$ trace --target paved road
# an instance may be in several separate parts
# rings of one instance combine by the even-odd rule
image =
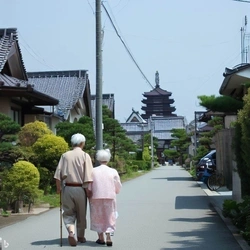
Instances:
[[[209,198],[196,182],[192,180],[189,174],[183,169],[177,166],[166,166],[155,169],[149,173],[136,179],[124,183],[121,193],[118,196],[118,207],[119,217],[117,223],[117,230],[113,239],[113,250],[143,250],[200,249],[205,250],[209,249],[230,250],[237,250],[241,248],[232,235],[225,224],[218,215],[211,204]],[[8,250],[49,249],[61,249],[59,245],[59,209],[53,209],[48,212],[36,216],[32,216],[25,220],[16,224],[4,228],[0,230],[0,236],[9,243]],[[82,249],[86,250],[107,247],[98,245],[94,242],[97,238],[95,233],[87,229],[86,236],[88,243],[78,245],[75,249]],[[63,249],[72,249],[68,244],[66,231],[63,226]]]

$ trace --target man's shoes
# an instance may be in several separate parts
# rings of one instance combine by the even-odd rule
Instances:
[[[99,238],[96,242],[96,243],[101,245],[105,245],[105,241],[101,241]]]
[[[86,238],[85,237],[81,238],[83,237],[78,237],[78,242],[83,243],[85,243],[86,242]]]
[[[74,236],[73,232],[70,232],[68,236],[68,241],[71,247],[72,246],[76,246],[77,244],[77,240],[76,242],[75,235]]]

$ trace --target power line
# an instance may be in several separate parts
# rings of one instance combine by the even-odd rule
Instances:
[[[26,45],[22,44],[19,40],[19,43],[32,57],[43,65],[46,66],[51,69],[56,69],[53,65],[49,65],[39,54],[34,51],[31,47],[25,40],[19,31],[18,33],[22,39],[25,44]]]
[[[134,58],[131,52],[121,36],[118,31],[108,11],[102,1],[102,6],[104,9],[114,29],[117,35],[121,41],[127,52],[134,63],[142,75],[143,77],[146,81],[151,87],[153,89],[154,89],[153,85],[150,82],[146,76],[143,72],[138,64]]]

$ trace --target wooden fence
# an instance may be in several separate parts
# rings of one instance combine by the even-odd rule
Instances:
[[[214,138],[214,142],[216,147],[216,167],[218,172],[223,173],[225,180],[226,187],[230,190],[232,190],[232,182],[233,166],[234,154],[232,146],[233,138],[235,133],[235,129],[224,129],[216,133]]]

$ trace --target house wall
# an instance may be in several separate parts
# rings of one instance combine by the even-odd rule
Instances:
[[[231,128],[231,126],[232,128],[231,123],[237,120],[237,116],[235,115],[228,115],[226,116],[225,116],[224,120],[225,128]]]
[[[85,105],[82,101],[80,102],[79,102],[75,105],[73,109],[70,110],[70,115],[69,113],[68,121],[72,123],[78,121],[81,117],[86,115],[86,109]],[[81,103],[81,105],[78,104]]]
[[[45,123],[46,123],[49,128],[50,129],[51,129],[54,134],[56,134],[56,130],[55,126],[61,121],[59,117],[50,116],[42,115],[25,115],[25,124],[28,123],[36,121],[36,120],[41,121]]]
[[[1,95],[0,102],[0,113],[2,113],[10,117],[11,117],[11,112],[10,105],[11,107],[11,102],[9,98],[3,97]]]

